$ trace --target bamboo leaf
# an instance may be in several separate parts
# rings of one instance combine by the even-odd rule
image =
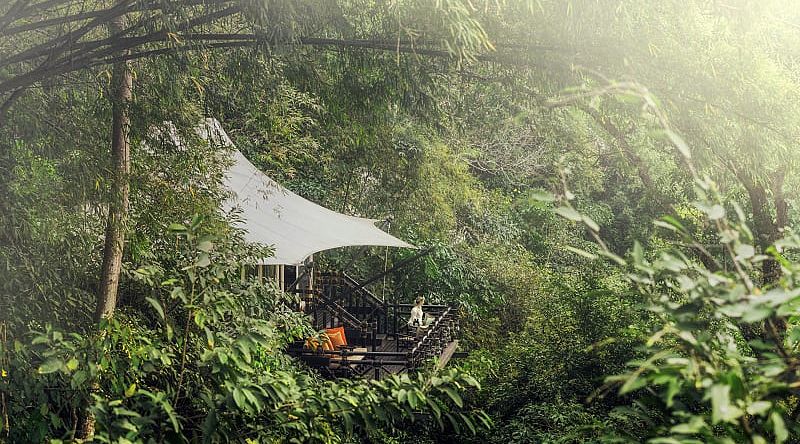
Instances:
[[[559,207],[554,210],[554,212],[563,217],[569,220],[573,221],[578,222],[582,221],[582,215],[578,212],[572,208],[568,207]]]

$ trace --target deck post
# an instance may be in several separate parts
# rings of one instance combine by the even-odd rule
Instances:
[[[393,325],[394,331],[393,331],[395,338],[395,346],[396,350],[394,351],[399,351],[399,336],[398,329],[399,331],[398,318],[398,313],[399,307],[397,302],[397,298],[396,293],[394,299],[393,321],[394,327]]]

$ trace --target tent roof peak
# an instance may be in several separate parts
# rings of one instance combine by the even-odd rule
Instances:
[[[204,139],[231,149],[233,163],[225,174],[224,185],[231,193],[231,197],[222,204],[225,210],[240,210],[241,220],[235,225],[245,231],[246,240],[274,247],[274,257],[264,258],[262,264],[273,265],[300,265],[312,254],[326,250],[348,246],[386,246],[412,248],[416,247],[381,230],[375,224],[378,220],[347,215],[333,211],[297,195],[270,178],[253,165],[235,146],[216,118],[207,118],[198,128],[198,134]]]

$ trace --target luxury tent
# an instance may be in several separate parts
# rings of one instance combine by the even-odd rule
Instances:
[[[222,204],[224,209],[240,211],[238,226],[243,229],[247,240],[274,247],[274,255],[263,259],[256,267],[259,281],[266,275],[285,291],[297,294],[299,298],[297,309],[309,315],[313,328],[324,332],[328,340],[315,343],[313,337],[289,346],[290,353],[329,376],[368,377],[379,378],[387,374],[404,372],[420,368],[432,357],[439,357],[438,365],[443,366],[455,353],[459,328],[457,310],[446,305],[423,305],[428,322],[411,329],[404,320],[409,319],[413,304],[401,303],[396,296],[390,299],[372,292],[366,286],[427,254],[431,250],[424,250],[395,264],[392,268],[360,283],[343,271],[336,272],[316,270],[310,258],[317,252],[347,246],[386,246],[412,248],[416,247],[388,234],[375,225],[377,220],[351,216],[332,211],[294,194],[261,172],[238,151],[218,121],[210,117],[197,127],[197,135],[213,144],[229,148],[232,157],[224,179],[224,185],[230,192],[230,198]],[[168,124],[154,134],[171,141],[179,149],[186,149],[173,125]],[[243,268],[242,279],[247,275]]]
[[[238,151],[216,118],[207,118],[196,129],[197,135],[211,144],[228,148],[230,156],[223,184],[229,192],[229,198],[221,205],[225,211],[237,210],[240,216],[234,223],[244,230],[246,240],[273,247],[274,254],[253,265],[259,281],[266,277],[276,283],[283,290],[298,296],[296,309],[307,314],[313,327],[318,331],[324,331],[328,340],[315,343],[312,337],[289,345],[290,353],[330,377],[365,377],[380,378],[385,375],[410,371],[420,368],[431,358],[439,357],[438,366],[444,365],[455,353],[459,326],[457,310],[446,305],[422,305],[428,322],[411,329],[406,322],[410,317],[413,304],[403,303],[395,296],[376,295],[368,287],[387,275],[427,254],[430,250],[421,251],[377,275],[360,282],[343,271],[316,271],[312,260],[315,253],[331,249],[349,246],[383,246],[417,248],[377,228],[377,220],[346,215],[330,210],[294,194],[261,172]],[[178,150],[187,150],[188,146],[172,123],[166,122],[151,131],[152,138],[168,143]],[[250,266],[242,268],[242,280],[246,279]],[[153,146],[144,145],[144,149],[153,151]]]
[[[227,210],[237,209],[242,213],[239,227],[246,230],[246,240],[274,247],[274,256],[263,259],[262,265],[301,265],[314,253],[335,248],[350,246],[383,246],[417,248],[377,228],[377,220],[346,215],[328,209],[303,198],[280,185],[259,170],[236,148],[218,121],[208,117],[198,131],[201,137],[212,142],[221,144],[232,149],[233,163],[225,175],[225,185],[233,196],[223,204]]]

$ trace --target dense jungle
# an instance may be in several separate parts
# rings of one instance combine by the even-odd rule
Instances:
[[[800,6],[785,0],[0,0],[0,443],[103,443],[773,443],[800,442],[800,244],[798,225],[800,142]],[[340,214],[384,221],[375,227],[417,248],[398,248],[387,242],[314,251],[314,273],[345,272],[355,282],[347,292],[369,295],[377,312],[393,313],[425,297],[421,310],[450,310],[428,326],[409,328],[404,314],[393,328],[347,312],[324,291],[298,292],[299,267],[290,286],[269,277],[269,258],[280,254],[278,245],[253,240],[245,224],[253,217],[225,205],[235,191],[226,186],[233,146],[259,171],[298,196]],[[386,328],[383,340],[423,345],[447,321],[447,347],[431,347],[421,360],[410,350],[402,364],[355,374],[363,363],[378,359],[376,329]],[[334,347],[333,332],[306,308],[324,302],[335,322],[361,325],[373,348]],[[220,123],[232,143],[213,143],[195,130],[209,117]],[[299,244],[336,230],[330,227],[288,239]],[[158,139],[166,127],[176,135],[171,144]]]

